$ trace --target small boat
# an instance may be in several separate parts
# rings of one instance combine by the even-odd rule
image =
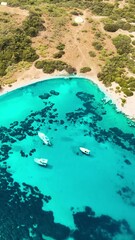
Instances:
[[[41,140],[47,145],[51,146],[51,143],[49,139],[44,133],[40,132],[38,132],[38,135]]]
[[[90,153],[90,150],[82,147],[80,147],[80,151],[87,155],[91,154]]]
[[[34,161],[38,164],[42,166],[46,166],[48,162],[48,159],[40,158],[35,158]]]

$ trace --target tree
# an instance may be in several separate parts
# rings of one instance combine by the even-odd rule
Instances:
[[[109,32],[116,32],[119,28],[119,26],[115,23],[107,23],[106,25],[105,23],[104,29]]]
[[[26,61],[31,62],[35,61],[38,57],[38,56],[35,51],[31,46],[31,41],[30,39],[25,33],[22,29],[17,29],[12,32],[8,33],[6,36],[2,36],[0,39],[0,76],[2,76],[6,75],[6,69],[14,63],[16,64],[17,63],[23,60]]]
[[[44,30],[45,30],[45,28],[43,24],[43,21],[38,14],[32,12],[23,23],[23,28],[25,32],[28,36],[34,37],[37,36],[38,32]]]
[[[131,39],[130,37],[125,35],[119,34],[115,39],[114,37],[113,42],[116,48],[117,48],[117,52],[121,55],[122,54],[127,53],[127,54],[131,52],[132,47],[131,46]]]

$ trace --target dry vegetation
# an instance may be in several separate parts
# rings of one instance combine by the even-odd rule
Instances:
[[[86,10],[82,11],[82,16],[81,16],[84,20],[84,22],[73,27],[73,23],[76,17],[71,14],[71,8],[66,12],[61,9],[60,17],[57,13],[49,13],[49,8],[46,8],[43,12],[42,18],[44,19],[45,23],[46,31],[41,31],[37,36],[32,38],[32,45],[38,54],[40,59],[53,59],[53,55],[58,51],[56,47],[61,43],[65,44],[65,50],[64,48],[65,53],[61,59],[76,68],[78,73],[80,72],[80,69],[86,66],[90,67],[95,74],[99,71],[103,63],[103,59],[99,59],[99,51],[95,49],[92,44],[97,38],[95,33],[100,32],[102,36],[100,40],[104,48],[108,52],[114,52],[115,48],[110,38],[106,35],[105,35],[101,24],[100,19],[95,18],[90,11]],[[10,7],[6,7],[0,6],[0,15],[2,18],[8,14],[9,21],[3,25],[0,26],[5,29],[7,26],[12,27],[20,26],[28,14],[28,11],[17,8]],[[89,53],[90,51],[94,51],[96,55],[93,60]],[[23,71],[27,71],[23,64]],[[13,70],[13,78],[15,79],[14,75],[16,75]],[[3,79],[7,78],[9,76],[5,76]],[[9,70],[12,71],[12,68]]]
[[[66,8],[53,4],[42,4],[37,8],[31,7],[32,11],[36,11],[40,13],[44,24],[45,30],[39,32],[37,36],[31,38],[32,42],[32,46],[36,51],[37,55],[39,56],[39,60],[45,60],[49,59],[56,60],[56,56],[59,55],[59,51],[57,48],[60,44],[64,44],[64,49],[61,55],[59,60],[62,60],[76,69],[77,74],[83,73],[82,69],[90,69],[91,76],[97,77],[97,74],[101,71],[107,60],[116,55],[117,51],[113,43],[112,39],[120,34],[122,34],[130,36],[133,42],[135,39],[135,32],[130,32],[126,30],[119,29],[114,32],[109,32],[105,31],[104,26],[104,22],[107,18],[107,16],[102,16],[96,15],[89,9],[82,9],[66,7]],[[0,28],[1,33],[5,33],[6,29],[20,27],[29,14],[29,11],[18,7],[6,7],[0,6],[0,17],[2,21]],[[3,83],[9,83],[18,80],[22,74],[22,76],[27,75],[27,78],[31,78],[31,72],[34,79],[34,71],[36,76],[41,76],[42,72],[41,69],[36,69],[33,64],[24,62],[21,64],[17,64],[12,66],[7,69],[7,75],[0,78]],[[83,23],[76,23],[76,15],[72,13],[77,11],[80,12],[79,17],[83,18]],[[125,0],[118,2],[119,8],[123,8],[127,3]],[[135,76],[135,74],[128,69],[127,67],[125,73],[129,76]],[[106,3],[116,4],[117,1],[111,0],[109,1],[103,1]],[[39,72],[39,75],[36,73]]]

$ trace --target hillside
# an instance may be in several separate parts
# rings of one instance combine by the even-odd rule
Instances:
[[[8,1],[8,6],[0,6],[0,17],[1,21],[0,32],[0,48],[1,52],[0,61],[0,78],[2,86],[6,84],[10,85],[16,81],[27,78],[40,78],[45,73],[50,74],[56,71],[66,70],[69,74],[75,73],[96,78],[103,82],[107,87],[111,87],[112,83],[116,83],[114,91],[119,92],[123,92],[122,105],[126,102],[125,97],[134,95],[135,89],[135,4],[134,0],[126,2],[125,0],[119,1],[109,0],[111,1],[83,1],[79,3],[76,1],[62,1],[58,0],[48,1],[45,3],[41,0],[26,1],[21,3],[17,0]]]

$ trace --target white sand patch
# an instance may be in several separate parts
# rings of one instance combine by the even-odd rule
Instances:
[[[84,21],[83,17],[78,16],[76,17],[75,17],[74,21],[78,24],[80,24],[84,22]]]

